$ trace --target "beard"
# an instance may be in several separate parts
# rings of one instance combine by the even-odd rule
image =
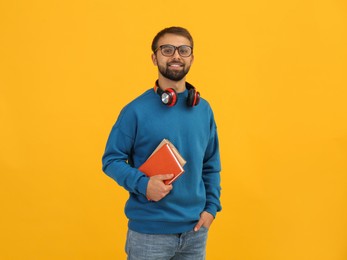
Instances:
[[[188,67],[185,66],[185,64],[183,64],[183,69],[179,70],[175,70],[171,69],[170,68],[169,64],[166,64],[166,66],[162,66],[158,65],[159,72],[166,78],[171,80],[174,81],[179,81],[183,79],[187,74],[189,72],[190,66]]]

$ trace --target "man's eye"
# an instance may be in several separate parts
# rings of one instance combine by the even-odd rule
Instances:
[[[163,48],[163,52],[166,54],[168,54],[172,53],[172,48]]]

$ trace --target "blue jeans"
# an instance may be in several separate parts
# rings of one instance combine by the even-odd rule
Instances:
[[[208,229],[202,226],[199,231],[196,232],[192,230],[184,233],[176,234],[144,234],[133,231],[129,229],[128,231],[126,243],[126,252],[128,256],[127,260],[204,260],[206,253],[206,245]]]

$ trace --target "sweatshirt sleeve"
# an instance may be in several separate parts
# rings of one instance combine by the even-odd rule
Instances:
[[[220,180],[220,173],[221,169],[219,147],[219,143],[218,139],[217,128],[212,114],[210,129],[210,135],[208,145],[206,149],[203,164],[203,178],[205,186],[206,192],[206,205],[204,210],[210,213],[215,217],[217,212],[221,211],[220,195],[221,191]]]
[[[139,194],[146,196],[146,192],[149,179],[141,172],[137,169],[131,166],[131,152],[133,148],[134,138],[136,131],[136,119],[134,114],[125,109],[123,109],[118,118],[110,133],[102,160],[102,168],[105,173],[128,191],[132,193]]]

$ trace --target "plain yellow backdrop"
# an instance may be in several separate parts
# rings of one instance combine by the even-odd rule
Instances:
[[[211,104],[215,112],[220,138],[222,162],[222,198],[223,208],[210,230],[206,259],[247,260],[347,260],[347,250],[347,2],[343,0],[254,0],[236,1],[218,0],[210,2],[192,1],[167,1],[55,0],[9,1],[1,0],[0,5],[0,203],[0,259],[125,259],[124,248],[127,221],[122,210],[128,194],[101,171],[101,158],[109,132],[123,106],[154,84],[158,72],[150,60],[150,44],[155,34],[164,27],[176,25],[189,28],[195,40],[195,61],[188,78]]]

